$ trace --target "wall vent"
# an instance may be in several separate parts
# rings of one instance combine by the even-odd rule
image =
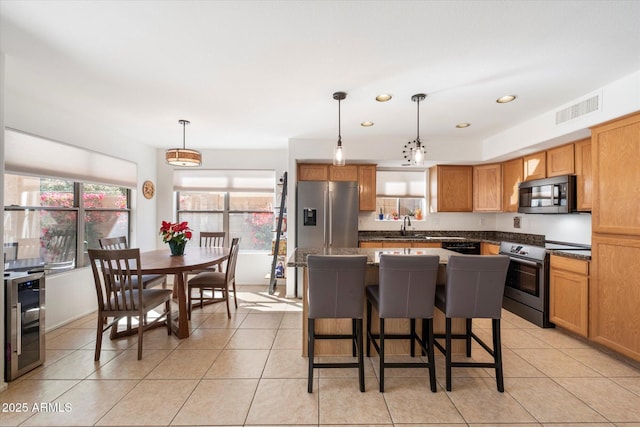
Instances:
[[[556,112],[556,123],[557,125],[577,118],[598,110],[600,109],[599,95],[595,95],[576,104],[570,106],[562,110]]]

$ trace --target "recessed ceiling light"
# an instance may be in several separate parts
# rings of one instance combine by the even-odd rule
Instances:
[[[495,101],[498,103],[507,103],[511,102],[516,99],[516,96],[514,95],[508,95],[500,97]]]
[[[361,126],[366,127],[370,127],[374,125],[374,123],[370,121],[365,121],[361,123]]]
[[[466,128],[472,125],[469,123],[463,122],[465,123],[460,123],[456,125],[456,128]]]
[[[376,100],[380,102],[386,102],[392,99],[392,95],[388,94],[381,94],[377,96],[376,95]]]

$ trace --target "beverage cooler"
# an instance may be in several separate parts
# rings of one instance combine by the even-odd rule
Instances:
[[[5,290],[5,381],[11,381],[44,363],[45,357],[45,277],[43,272],[36,273],[10,273],[4,280]]]

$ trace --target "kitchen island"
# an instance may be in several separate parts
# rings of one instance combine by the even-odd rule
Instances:
[[[440,269],[438,275],[438,284],[444,284],[446,279],[446,265],[450,255],[457,255],[454,251],[438,248],[334,248],[330,249],[318,248],[296,248],[286,266],[303,269],[303,294],[302,355],[307,356],[307,331],[308,309],[307,292],[308,286],[307,255],[367,255],[368,263],[365,281],[366,285],[378,284],[380,255],[384,254],[415,255],[436,255],[440,257]],[[351,343],[347,340],[318,340],[315,345],[315,354],[319,356],[326,355],[351,355]],[[316,321],[316,330],[318,334],[346,334],[351,332],[351,319],[321,319]],[[391,340],[385,343],[385,354],[409,355],[409,340]],[[390,319],[385,322],[385,329],[388,333],[405,332],[409,330],[409,319]],[[445,318],[442,312],[436,310],[434,316],[434,333],[444,333]],[[453,333],[463,333],[465,323],[464,319],[452,319]],[[453,353],[463,353],[465,349],[464,342],[454,342]],[[372,330],[377,334],[378,326],[378,318],[375,308],[372,317]],[[363,316],[366,323],[366,311],[363,305]],[[417,322],[418,332],[420,327],[421,322]]]

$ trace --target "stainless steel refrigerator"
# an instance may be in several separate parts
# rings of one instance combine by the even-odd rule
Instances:
[[[339,182],[301,181],[297,185],[296,247],[305,248],[325,248],[358,247],[358,219],[359,205],[358,182]]]

